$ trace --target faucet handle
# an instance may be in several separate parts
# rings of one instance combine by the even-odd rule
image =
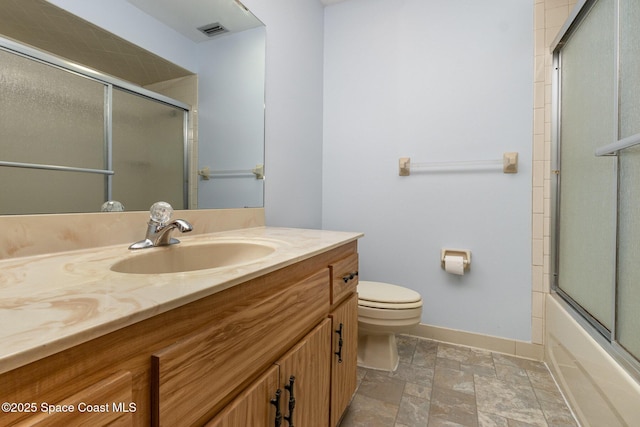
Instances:
[[[169,222],[173,213],[173,209],[171,205],[166,202],[160,201],[153,204],[150,209],[150,217],[151,221],[161,224],[165,224]]]
[[[114,200],[110,200],[105,202],[104,202],[101,207],[101,212],[122,212],[125,210],[124,206],[121,202]]]

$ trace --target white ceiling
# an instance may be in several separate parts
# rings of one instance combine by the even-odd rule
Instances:
[[[201,32],[197,28],[214,23],[219,23],[232,32],[237,32],[263,25],[253,14],[245,9],[239,1],[234,0],[126,0],[130,3],[187,37],[196,42],[212,40]]]
[[[329,5],[345,1],[347,0],[320,0],[322,4],[326,6]]]

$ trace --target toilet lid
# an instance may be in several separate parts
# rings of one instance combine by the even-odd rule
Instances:
[[[358,299],[366,306],[368,301],[377,305],[387,305],[408,304],[412,306],[422,302],[420,294],[410,289],[399,286],[386,283],[363,281],[359,281],[358,288]]]

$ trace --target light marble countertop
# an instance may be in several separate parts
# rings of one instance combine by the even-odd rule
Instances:
[[[180,235],[181,244],[174,246],[131,251],[126,244],[4,260],[0,261],[0,373],[5,372],[207,296],[355,240],[361,237],[361,233],[266,227],[257,227],[192,236]],[[140,275],[114,272],[109,269],[117,261],[155,251],[170,250],[174,247],[216,242],[235,242],[239,241],[257,243],[273,247],[272,253],[255,261],[226,267],[178,273]]]

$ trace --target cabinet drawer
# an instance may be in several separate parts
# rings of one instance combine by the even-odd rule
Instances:
[[[168,426],[201,424],[225,404],[238,388],[252,379],[298,339],[311,329],[329,308],[329,269],[325,268],[295,284],[273,283],[273,291],[262,297],[237,302],[238,309],[222,317],[213,317],[211,326],[184,339],[152,355],[152,424]]]
[[[17,426],[105,426],[131,426],[133,422],[132,415],[137,409],[132,399],[132,374],[127,371],[121,371],[55,404],[48,402],[51,407],[42,408],[43,402],[37,408],[40,413],[17,424],[11,424]],[[57,407],[59,411],[68,410],[70,412],[54,412]]]
[[[356,253],[345,257],[345,258],[330,265],[331,273],[331,303],[335,304],[352,292],[356,292],[358,281],[358,254]]]

